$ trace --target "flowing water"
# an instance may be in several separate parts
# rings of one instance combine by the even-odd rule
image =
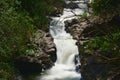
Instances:
[[[78,6],[73,9],[71,9],[69,6],[65,8],[64,7],[63,14],[62,13],[60,17],[52,17],[52,21],[50,23],[50,32],[53,38],[54,38],[54,42],[56,46],[57,50],[57,61],[56,61],[54,66],[50,69],[46,71],[40,76],[35,77],[35,78],[31,76],[27,78],[22,79],[20,76],[18,79],[19,80],[79,80],[83,79],[81,78],[81,74],[80,72],[76,72],[79,70],[75,70],[81,65],[79,59],[80,61],[78,54],[79,56],[78,46],[77,48],[76,42],[70,34],[65,31],[65,24],[64,22],[68,20],[72,20],[73,19],[78,18],[79,15],[81,15],[88,9],[86,3],[85,5],[85,1],[90,1],[88,0],[66,0],[64,1],[68,4],[72,2],[73,3]]]
[[[84,2],[84,0],[73,0],[72,3],[76,3],[74,4],[78,5],[78,8],[72,9],[68,8],[64,8],[63,13],[60,17],[52,17],[52,21],[50,23],[50,32],[52,36],[54,39],[54,43],[56,44],[57,52],[57,61],[55,62],[55,66],[54,66],[49,70],[47,70],[45,75],[41,76],[40,80],[80,80],[81,78],[81,74],[77,72],[76,71],[76,66],[80,65],[80,62],[78,57],[77,60],[77,64],[75,64],[75,56],[79,54],[78,49],[78,47],[76,45],[76,40],[74,40],[70,34],[65,31],[65,23],[63,23],[67,20],[70,20],[76,18],[77,18],[78,15],[82,15],[87,8],[87,6]],[[71,0],[65,0],[67,4],[71,2]]]

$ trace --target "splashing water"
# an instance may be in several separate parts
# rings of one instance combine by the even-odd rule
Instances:
[[[51,18],[53,19],[50,24],[50,32],[52,36],[54,39],[54,43],[56,44],[57,52],[57,61],[55,62],[55,66],[54,66],[49,70],[46,71],[46,74],[41,77],[40,80],[80,80],[81,76],[81,74],[76,72],[76,70],[75,72],[76,66],[74,60],[75,60],[75,56],[79,54],[78,49],[78,47],[76,45],[76,40],[73,40],[72,36],[68,33],[65,30],[65,23],[63,23],[67,20],[70,20],[78,17],[75,15],[82,15],[87,8],[86,4],[80,2],[84,2],[84,0],[75,0],[72,2],[76,3],[79,7],[84,7],[81,9],[82,8],[70,9],[64,8],[63,13],[64,14],[59,17],[55,17]],[[70,3],[70,1],[68,0],[64,0],[67,2],[65,3]],[[80,65],[79,59],[78,61],[78,64],[76,65]],[[71,11],[72,9],[72,13]],[[78,59],[80,58],[76,58]]]

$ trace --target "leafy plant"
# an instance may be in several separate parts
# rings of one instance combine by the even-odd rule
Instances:
[[[117,1],[111,0],[93,0],[92,4],[91,4],[93,11],[96,15],[103,15],[107,14],[105,15],[110,14],[115,14],[113,13],[117,14],[116,13],[118,14],[119,13],[120,5],[120,0],[115,0]]]

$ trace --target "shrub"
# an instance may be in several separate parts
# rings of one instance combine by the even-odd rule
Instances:
[[[115,14],[113,13],[117,14],[115,13],[119,14],[118,13],[120,14],[120,10],[119,12],[120,6],[120,0],[115,0],[117,1],[111,0],[93,0],[92,4],[91,4],[93,11],[96,15],[100,15],[111,14]]]

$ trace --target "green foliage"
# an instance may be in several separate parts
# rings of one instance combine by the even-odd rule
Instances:
[[[120,13],[119,9],[120,11],[120,0],[93,0],[92,4],[91,4],[93,11],[96,15],[101,15],[110,14],[117,13],[118,14],[119,13],[120,15],[119,11]]]
[[[15,70],[13,66],[14,65],[7,64],[9,63],[4,63],[0,62],[0,80],[9,80],[14,78],[16,76],[14,74]]]
[[[33,33],[34,33],[36,29],[48,30],[48,20],[46,16],[51,14],[51,13],[55,11],[54,8],[54,6],[61,8],[62,5],[63,7],[63,0],[57,0],[59,1],[53,0],[0,0],[0,80],[13,80],[12,78],[14,77],[16,70],[13,64],[14,64],[14,58],[21,55],[31,55],[35,54],[35,49],[36,49],[32,43],[30,39],[33,37]]]
[[[25,50],[29,49],[31,48],[27,45],[30,44],[30,37],[32,37],[32,35],[35,30],[35,28],[33,24],[33,21],[24,10],[24,12],[17,12],[16,9],[18,8],[16,3],[14,3],[14,0],[0,0],[0,6],[1,4],[0,11],[0,80],[6,80],[10,79],[14,77],[13,75],[15,71],[15,68],[13,66],[13,62],[14,58],[20,55],[26,54]]]
[[[110,53],[112,52],[116,54],[118,56],[117,54],[119,54],[120,56],[120,49],[119,51],[120,45],[119,47],[120,41],[119,43],[120,37],[120,32],[118,33],[112,34],[112,40],[108,35],[100,37],[96,37],[89,41],[84,44],[84,46],[88,47],[91,51],[94,51],[90,54],[94,53],[95,50],[99,50],[103,52]],[[116,53],[115,53],[115,52],[116,52]]]
[[[86,10],[82,15],[83,16],[79,16],[84,19],[87,18],[88,13],[87,12]]]
[[[27,48],[27,43],[29,42],[29,38],[32,37],[32,32],[34,31],[34,27],[31,23],[31,20],[27,15],[23,14],[19,14],[14,11],[11,10],[9,13],[9,9],[7,12],[3,14],[0,18],[0,40],[1,38],[0,46],[1,44],[0,49],[0,53],[2,54],[0,54],[2,57],[3,58],[9,57],[16,53],[19,54],[24,53],[24,52]],[[5,56],[3,56],[3,54],[8,54]],[[11,54],[12,52],[13,54]]]
[[[40,29],[44,30],[48,30],[48,18],[45,16],[52,14],[55,10],[54,6],[55,7],[56,6],[60,8],[61,8],[62,5],[63,7],[62,3],[63,5],[63,0],[57,0],[59,1],[53,0],[20,0],[22,5],[22,10],[24,10],[28,12],[31,17],[32,17],[34,21],[34,26],[35,24],[37,28],[38,27]]]

